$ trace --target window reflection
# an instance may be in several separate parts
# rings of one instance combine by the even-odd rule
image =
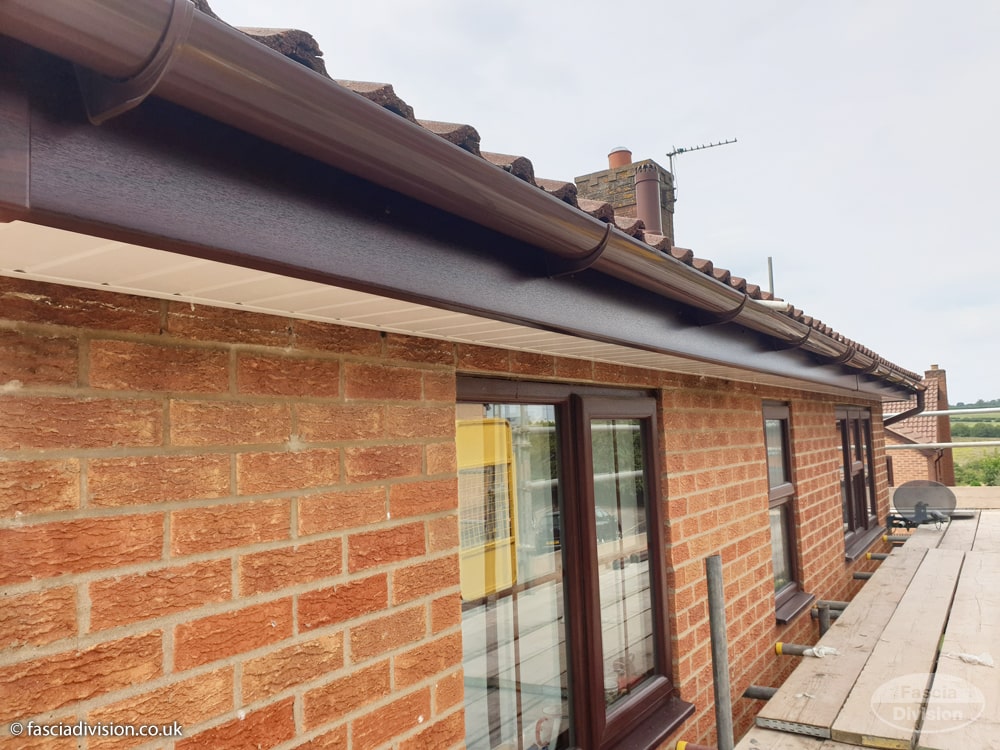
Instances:
[[[465,672],[466,746],[472,750],[523,750],[532,747],[568,747],[568,720],[565,618],[562,579],[557,432],[553,405],[461,404],[457,429],[461,578],[463,605],[463,664]]]
[[[629,694],[647,678],[654,674],[655,661],[649,573],[643,436],[640,419],[599,419],[591,421],[595,513],[599,570],[605,701],[609,707]]]

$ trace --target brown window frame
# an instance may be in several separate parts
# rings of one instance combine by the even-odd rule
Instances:
[[[789,554],[790,581],[775,593],[775,618],[780,623],[787,623],[805,611],[815,599],[814,595],[808,594],[803,590],[799,557],[795,502],[796,497],[791,446],[791,409],[786,403],[765,402],[762,407],[763,425],[765,429],[765,449],[767,449],[766,424],[770,420],[781,421],[782,459],[785,481],[772,485],[770,475],[770,460],[766,462],[769,489],[768,500],[768,511],[779,508],[784,516],[786,536],[783,541]]]
[[[841,498],[844,517],[845,556],[848,561],[856,559],[875,542],[884,530],[878,519],[873,453],[871,412],[867,408],[852,406],[838,406],[835,413],[841,445],[843,487]]]
[[[552,405],[556,408],[562,494],[565,507],[561,508],[565,611],[575,615],[567,618],[566,629],[569,679],[572,713],[571,746],[599,750],[651,749],[660,745],[694,710],[694,705],[681,700],[672,680],[670,638],[667,620],[665,553],[660,485],[661,473],[657,442],[658,403],[653,395],[645,391],[562,384],[502,380],[460,375],[457,382],[457,402],[501,402]],[[654,674],[637,691],[608,712],[605,706],[596,523],[592,482],[593,464],[590,452],[590,420],[606,418],[628,418],[642,420],[644,455],[649,496],[646,504],[651,594],[653,598]]]

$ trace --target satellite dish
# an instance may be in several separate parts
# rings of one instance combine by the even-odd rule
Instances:
[[[896,489],[893,498],[893,504],[897,512],[912,525],[935,523],[939,524],[949,521],[956,506],[956,497],[950,488],[940,483],[928,480],[915,480],[904,483]]]

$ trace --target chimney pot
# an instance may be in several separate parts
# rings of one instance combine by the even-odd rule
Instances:
[[[619,146],[612,149],[608,156],[610,169],[616,169],[632,163],[632,152],[627,148]]]

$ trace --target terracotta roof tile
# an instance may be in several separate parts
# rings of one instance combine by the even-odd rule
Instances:
[[[605,222],[613,222],[615,217],[614,210],[610,204],[605,202],[586,199],[578,199],[579,208],[585,212],[598,219]]]
[[[695,269],[710,276],[714,268],[712,261],[696,257],[692,259],[692,264]]]
[[[644,224],[641,219],[615,214],[614,223],[624,233],[636,238],[642,239],[644,235]]]
[[[938,417],[917,415],[893,424],[887,429],[915,442],[922,443],[938,442]],[[925,396],[925,410],[931,410],[939,409],[939,382],[937,378],[923,378],[923,383],[926,387]],[[885,414],[897,414],[916,407],[916,397],[906,401],[885,402],[882,409]],[[941,408],[946,408],[942,403]]]
[[[557,198],[573,206],[578,207],[577,199],[578,189],[575,183],[555,180],[536,178],[535,179],[536,184]]]
[[[294,29],[246,28],[239,28],[240,31],[291,59],[296,61],[316,72],[328,77],[320,48],[312,35],[306,32]]]
[[[481,155],[484,159],[530,184],[535,185],[534,170],[531,161],[524,157],[487,152],[482,152]]]
[[[670,248],[670,255],[688,265],[693,265],[694,259],[694,255],[692,250],[675,246]]]
[[[665,236],[646,231],[644,234],[644,241],[653,248],[665,253],[669,253],[671,248],[671,239]]]
[[[469,125],[426,120],[416,120],[420,125],[431,132],[444,138],[452,143],[477,156],[481,156],[480,147],[480,136],[477,130]]]
[[[336,80],[336,83],[357,93],[377,104],[412,122],[416,122],[413,108],[397,96],[391,84],[345,80]]]
[[[731,273],[728,269],[717,267],[712,268],[712,274],[715,278],[721,282],[729,284],[728,283],[731,277]]]

